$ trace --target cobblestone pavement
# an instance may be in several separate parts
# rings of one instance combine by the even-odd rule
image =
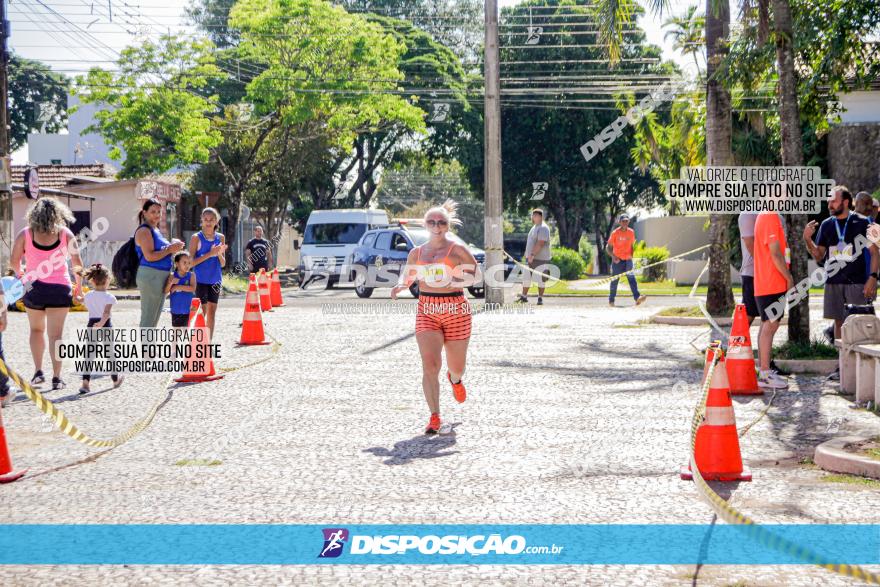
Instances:
[[[223,381],[176,387],[149,430],[111,452],[90,449],[53,430],[22,394],[4,414],[16,466],[31,468],[22,481],[0,487],[2,520],[11,523],[284,523],[297,524],[568,523],[711,523],[713,510],[701,502],[692,483],[679,480],[677,473],[687,456],[691,418],[701,371],[693,344],[705,344],[707,328],[642,324],[658,307],[693,303],[685,298],[653,298],[640,308],[623,299],[611,310],[603,299],[548,299],[529,313],[485,313],[475,317],[467,377],[468,401],[457,410],[446,385],[442,397],[444,416],[456,423],[454,435],[429,438],[420,434],[428,416],[420,388],[420,367],[413,332],[413,300],[397,301],[404,314],[379,313],[390,304],[385,291],[359,301],[349,289],[306,296],[287,294],[287,305],[264,317],[269,332],[284,344],[271,361],[228,373]],[[0,583],[13,585],[190,583],[199,584],[483,584],[846,585],[853,582],[810,566],[590,566],[423,566],[273,566],[269,567],[7,566]],[[836,434],[878,431],[876,415],[855,409],[818,377],[798,377],[796,385],[776,395],[768,412],[742,440],[742,452],[755,480],[718,489],[736,506],[762,523],[880,523],[880,491],[823,481],[824,472],[799,462],[820,442]],[[120,390],[110,392],[106,377],[93,382],[94,393],[78,398],[76,376],[68,374],[68,391],[47,393],[85,432],[104,439],[121,432],[165,394],[162,377],[131,377]],[[265,357],[269,347],[234,348],[243,299],[221,299],[217,338],[225,342],[219,367],[234,367]],[[28,378],[31,374],[25,315],[13,313],[4,341],[10,364]],[[734,400],[739,427],[760,416],[771,396]],[[113,319],[117,326],[137,325],[138,302],[120,302]],[[341,315],[339,303],[352,303],[361,313]],[[195,466],[196,458],[221,461],[216,466]],[[70,325],[85,323],[84,314],[71,314]],[[52,544],[30,544],[20,548],[51,549]]]

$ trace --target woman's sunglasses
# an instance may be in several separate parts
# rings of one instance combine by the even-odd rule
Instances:
[[[439,227],[444,227],[448,226],[448,222],[445,220],[426,220],[425,223],[427,226],[432,227],[438,226]]]

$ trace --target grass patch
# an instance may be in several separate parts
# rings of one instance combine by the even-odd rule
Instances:
[[[549,329],[556,329],[560,327],[560,324],[551,324],[546,326]]]
[[[223,274],[223,281],[222,285],[224,293],[238,294],[247,292],[249,282],[248,278],[239,275],[231,274]]]
[[[880,448],[872,448],[864,451],[864,454],[870,458],[876,460],[880,460]]]
[[[215,459],[183,459],[173,463],[177,466],[214,466],[221,465],[222,461]]]
[[[823,476],[820,480],[824,482],[833,483],[841,483],[845,484],[856,485],[873,488],[880,488],[880,480],[873,479],[859,476],[844,474],[831,474]]]
[[[642,328],[642,324],[614,324],[611,328],[618,329],[633,329]]]
[[[811,456],[806,456],[802,458],[797,462],[801,465],[810,466],[815,466],[815,462]]]
[[[778,359],[798,360],[811,359],[838,359],[838,353],[836,348],[818,340],[813,340],[808,343],[800,343],[789,341],[781,345],[773,347],[773,356]]]

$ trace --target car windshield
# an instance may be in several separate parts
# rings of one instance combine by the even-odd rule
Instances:
[[[415,246],[420,246],[428,242],[430,235],[427,230],[419,228],[420,229],[407,229],[407,231],[413,241]],[[452,233],[447,233],[447,237],[459,244],[467,246],[467,244],[458,236]]]
[[[367,224],[353,223],[329,223],[327,224],[312,224],[307,226],[305,232],[303,239],[303,245],[357,244],[367,229]]]

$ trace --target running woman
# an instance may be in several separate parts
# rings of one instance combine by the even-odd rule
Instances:
[[[89,282],[94,288],[84,295],[84,303],[89,315],[87,328],[112,328],[111,318],[113,306],[117,303],[117,298],[107,291],[110,279],[110,271],[99,263],[92,265],[83,272],[83,278]],[[90,392],[91,373],[83,373],[82,378],[82,383],[78,391],[80,395]],[[113,373],[111,377],[114,389],[122,385],[124,376]],[[109,350],[109,344],[104,346]]]
[[[195,294],[200,300],[206,315],[206,326],[209,331],[209,336],[213,335],[215,316],[222,284],[222,268],[226,265],[225,252],[227,247],[225,243],[225,236],[217,231],[220,220],[220,216],[217,210],[209,207],[204,209],[201,215],[201,231],[192,236],[189,249],[196,278],[198,282]]]
[[[194,272],[190,270],[192,265],[192,258],[188,251],[184,250],[175,253],[173,260],[174,271],[169,275],[165,288],[165,293],[169,294],[172,327],[183,328],[188,328],[191,303],[198,285]]]
[[[431,413],[425,434],[437,434],[441,429],[439,372],[442,364],[442,350],[446,349],[447,377],[452,386],[454,398],[460,403],[466,400],[466,391],[462,379],[466,365],[467,349],[471,333],[471,309],[463,293],[463,289],[480,281],[479,265],[468,249],[448,238],[447,234],[451,226],[461,224],[456,215],[457,204],[450,199],[441,206],[433,207],[425,214],[424,222],[430,236],[428,242],[411,250],[397,286],[392,289],[391,296],[394,300],[415,281],[419,281],[419,296],[416,320],[416,337],[422,361],[424,395]]]

